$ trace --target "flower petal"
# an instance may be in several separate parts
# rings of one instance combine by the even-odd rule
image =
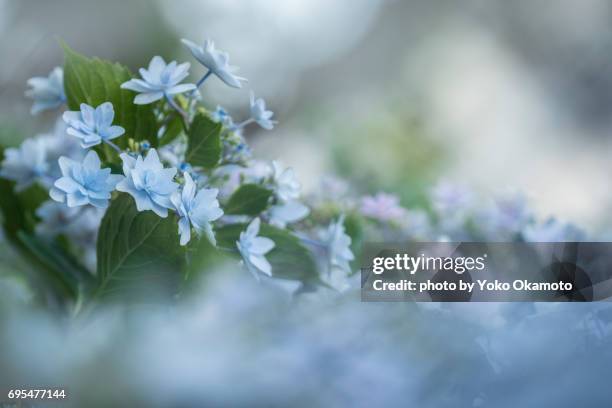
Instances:
[[[134,100],[134,104],[145,105],[143,104],[148,104],[154,102],[163,98],[164,94],[163,92],[159,91],[155,92],[152,92],[142,93],[136,96]]]

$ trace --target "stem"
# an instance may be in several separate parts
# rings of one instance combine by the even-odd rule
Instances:
[[[204,75],[196,84],[196,89],[193,90],[189,95],[188,101],[187,105],[191,111],[191,107],[193,99],[193,98],[198,90],[202,85],[208,78],[212,73],[213,72],[209,69]]]
[[[228,252],[230,252],[234,253],[238,252],[238,250],[233,248],[224,247],[220,246],[217,246],[216,248],[223,251]]]
[[[166,94],[165,95],[166,99],[169,105],[175,110],[186,120],[188,120],[188,118],[187,113],[180,108],[176,103],[172,97]]]
[[[118,146],[109,140],[104,140],[103,138],[104,143],[111,147],[112,148],[119,154],[124,153]]]
[[[166,94],[165,95],[166,99],[169,105],[177,112],[182,116],[183,121],[183,127],[186,132],[188,129],[189,115],[178,106],[172,97]],[[189,102],[187,103],[190,103],[190,99]]]
[[[234,131],[242,128],[251,123],[255,122],[255,119],[251,118],[250,118],[238,124],[231,127],[231,131]]]
[[[197,89],[199,89],[202,85],[208,78],[212,73],[213,72],[209,69],[206,73],[196,84]],[[194,91],[191,93],[195,93],[195,89]]]
[[[295,231],[295,235],[301,240],[305,243],[308,244],[318,247],[322,248],[326,248],[327,246],[326,244],[320,241],[314,240],[300,233],[296,232]]]

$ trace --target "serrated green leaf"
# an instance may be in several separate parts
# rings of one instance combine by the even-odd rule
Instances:
[[[213,121],[204,113],[198,112],[195,117],[188,131],[188,146],[186,154],[186,161],[193,166],[200,166],[206,169],[214,168],[218,163],[221,157],[222,149],[220,136],[222,131],[222,125]]]
[[[134,105],[133,100],[136,93],[119,88],[121,84],[131,79],[132,75],[129,69],[119,64],[95,58],[88,58],[70,49],[67,45],[63,45],[65,55],[64,70],[64,85],[69,110],[79,110],[80,103],[86,103],[94,107],[106,102],[112,102],[115,113],[114,124],[121,126],[127,131],[124,135],[114,140],[116,144],[123,148],[127,147],[127,139],[131,138],[137,141],[149,140],[153,146],[157,146],[157,125],[152,105]]]
[[[323,284],[320,279],[317,269],[316,264],[311,252],[304,246],[298,238],[286,230],[280,229],[267,224],[262,224],[260,228],[260,235],[272,239],[276,245],[266,256],[272,267],[272,276],[282,279],[302,281],[311,284]],[[247,224],[232,224],[220,228],[216,230],[216,237],[219,245],[227,247],[235,248],[241,231],[243,231],[247,228]]]
[[[224,209],[224,213],[232,215],[257,215],[267,208],[269,200],[273,193],[272,191],[262,186],[255,184],[244,184],[231,195]]]
[[[120,194],[110,205],[102,221],[98,236],[97,259],[99,286],[97,293],[98,297],[137,297],[144,294],[148,296],[154,295],[169,296],[176,294],[180,284],[185,261],[184,250],[180,247],[176,218],[171,214],[166,218],[162,218],[150,211],[138,212],[132,198],[126,194]]]

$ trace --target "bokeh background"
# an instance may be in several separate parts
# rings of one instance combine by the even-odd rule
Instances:
[[[606,234],[612,223],[612,191],[610,187],[612,139],[612,2],[601,0],[484,1],[298,0],[105,0],[0,0],[0,143],[14,145],[24,138],[51,129],[55,114],[32,117],[24,93],[26,80],[62,64],[61,39],[79,52],[121,62],[134,69],[146,65],[152,56],[192,61],[178,40],[183,37],[199,42],[212,37],[250,81],[244,90],[233,90],[212,79],[204,88],[204,102],[212,108],[221,103],[237,118],[248,116],[248,88],[265,98],[281,124],[272,132],[250,130],[247,135],[257,157],[280,160],[295,168],[306,191],[316,188],[323,174],[340,174],[363,193],[396,192],[406,207],[423,205],[426,193],[439,179],[461,183],[488,196],[511,189],[524,192],[537,212],[570,221],[595,234]],[[105,310],[90,319],[71,321],[38,311],[20,312],[29,295],[15,280],[0,280],[0,384],[70,385],[75,406],[276,406],[364,406],[385,405],[435,407],[483,406],[606,406],[612,315],[606,305],[466,305],[360,304],[358,293],[337,298],[295,301],[243,278],[242,270],[209,283],[198,298],[171,310],[159,305],[136,310]],[[0,271],[18,272],[24,263],[4,247],[0,248]],[[202,75],[201,68],[192,63],[193,79]]]

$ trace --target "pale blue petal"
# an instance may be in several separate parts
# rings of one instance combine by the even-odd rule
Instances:
[[[180,245],[185,245],[190,241],[191,237],[191,228],[188,220],[186,217],[182,217],[179,221],[178,225],[178,229],[180,236]]]
[[[178,94],[197,89],[195,84],[181,84],[172,87],[166,90],[166,93],[170,95]]]
[[[265,237],[255,237],[251,242],[250,252],[258,255],[262,255],[268,252],[273,249],[275,245],[273,241],[269,238]]]
[[[136,96],[133,103],[137,104],[142,105],[151,103],[159,100],[163,98],[165,93],[161,92],[148,92],[146,93],[142,93]]]

